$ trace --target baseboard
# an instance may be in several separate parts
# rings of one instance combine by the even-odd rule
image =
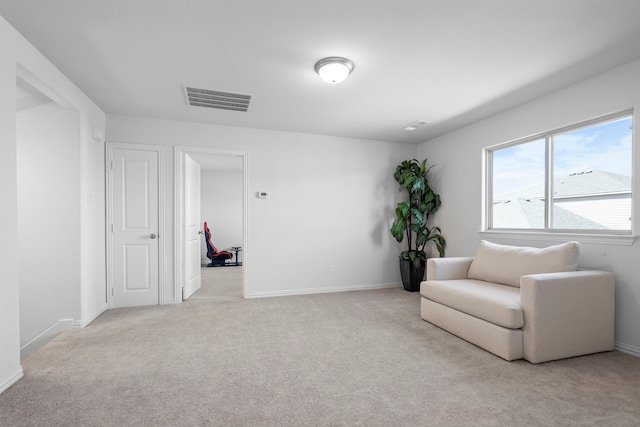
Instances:
[[[304,295],[325,293],[346,292],[350,291],[367,290],[401,287],[402,283],[384,283],[380,284],[362,285],[345,287],[327,288],[310,288],[287,290],[270,291],[260,292],[251,292],[248,294],[248,298],[255,298],[274,297],[285,296]]]
[[[0,394],[2,393],[14,384],[20,379],[22,378],[24,374],[21,366],[19,369],[5,378],[1,380],[0,381]]]
[[[614,348],[619,351],[638,357],[640,357],[640,348],[625,344],[624,343],[616,342]]]
[[[20,348],[21,360],[25,359],[60,333],[72,328],[74,323],[72,319],[62,319],[41,333],[26,344]]]
[[[83,328],[87,326],[102,314],[108,309],[108,305],[106,304],[101,307],[93,314],[86,319],[83,319],[79,321],[75,321],[73,325],[74,327],[78,327]]]

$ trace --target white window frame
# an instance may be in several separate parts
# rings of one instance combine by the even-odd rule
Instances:
[[[632,160],[635,149],[635,140],[634,111],[631,109],[603,116],[533,135],[484,148],[483,153],[483,208],[481,237],[485,238],[557,241],[577,240],[587,243],[594,243],[628,245],[632,245],[637,237],[634,232],[635,215],[633,211],[634,201],[636,197],[633,184],[635,177],[635,162],[632,162],[632,189],[631,193],[632,201],[632,219],[631,230],[570,230],[554,229],[549,227],[552,222],[553,204],[550,200],[549,195],[553,194],[553,162],[553,150],[552,139],[556,135],[600,124],[630,116],[632,121]],[[534,141],[544,139],[545,147],[545,229],[510,229],[504,228],[496,229],[492,228],[493,200],[493,153],[498,150]]]

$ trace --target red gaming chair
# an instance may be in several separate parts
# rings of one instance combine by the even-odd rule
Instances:
[[[205,240],[207,248],[207,257],[212,261],[206,266],[209,267],[224,266],[227,260],[231,259],[234,255],[229,252],[225,251],[218,251],[216,247],[212,244],[211,239],[211,233],[208,227],[207,222],[204,222],[204,226]]]

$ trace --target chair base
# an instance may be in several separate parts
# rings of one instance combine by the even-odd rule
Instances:
[[[212,263],[207,264],[207,267],[231,267],[242,266],[242,262],[233,262],[227,263],[226,260],[222,260],[218,261],[217,260],[214,262],[210,262]]]
[[[211,262],[206,266],[209,267],[215,267],[222,266],[226,265],[226,259],[213,259],[215,260],[211,260]]]

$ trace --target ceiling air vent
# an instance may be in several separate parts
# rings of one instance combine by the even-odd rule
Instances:
[[[195,106],[236,111],[245,112],[248,110],[251,99],[251,95],[233,93],[217,91],[188,87],[185,86],[185,90],[189,106]]]
[[[417,129],[430,123],[429,121],[419,120],[418,120],[406,126],[406,127],[402,129],[408,131],[413,131]]]

